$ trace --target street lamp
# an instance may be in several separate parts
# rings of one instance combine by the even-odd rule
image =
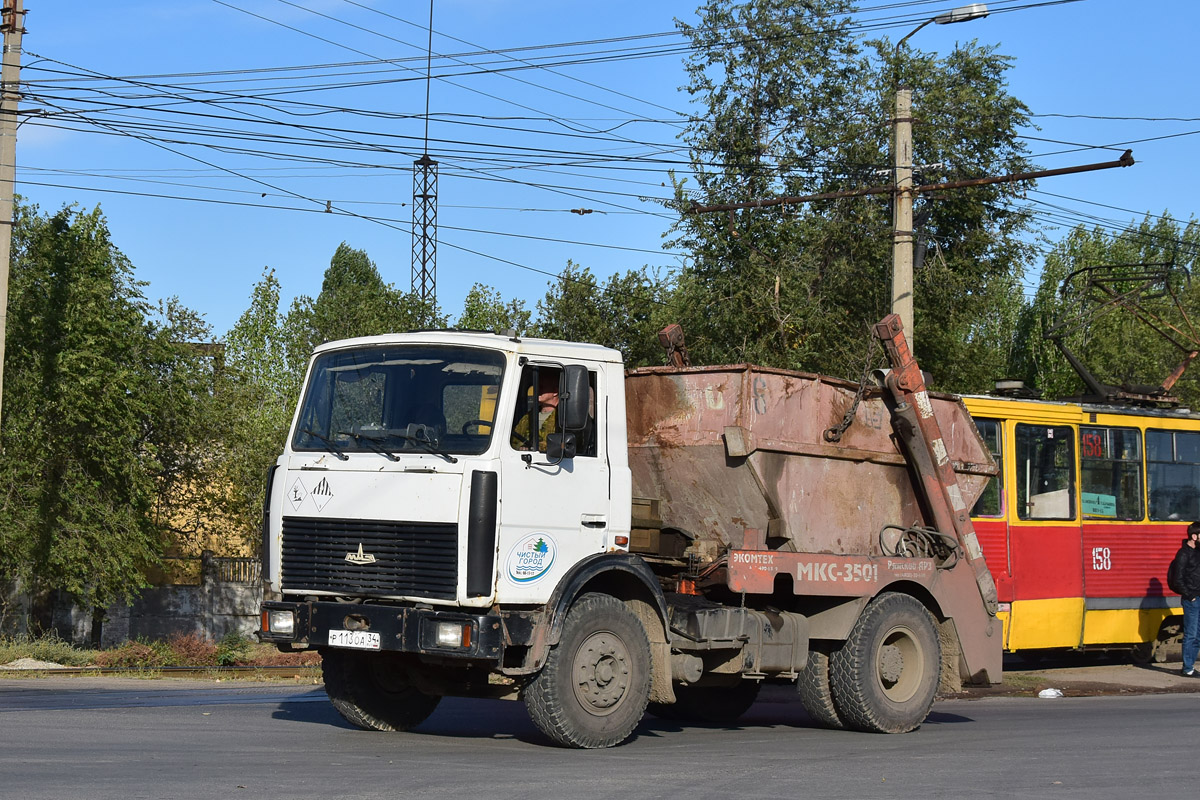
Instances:
[[[911,89],[897,85],[894,124],[895,201],[894,208],[892,298],[891,310],[900,317],[911,351],[915,353],[913,317],[913,242],[914,236],[912,214],[913,207]],[[896,47],[896,62],[898,71],[900,46],[928,24],[953,24],[983,18],[989,14],[986,4],[972,2],[926,20],[898,41]]]

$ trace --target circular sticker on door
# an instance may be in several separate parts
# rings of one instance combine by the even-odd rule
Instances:
[[[534,533],[520,540],[510,551],[507,560],[507,572],[509,579],[517,583],[532,583],[543,577],[550,569],[555,560],[556,548],[554,541],[544,533]]]

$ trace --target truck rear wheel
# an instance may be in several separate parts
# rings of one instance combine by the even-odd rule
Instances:
[[[441,698],[426,694],[413,687],[406,674],[405,665],[389,654],[371,654],[351,651],[327,650],[322,653],[322,670],[326,692],[335,708],[348,722],[362,729],[382,731],[407,731],[431,716]]]
[[[674,686],[676,704],[650,704],[649,712],[662,719],[705,722],[717,724],[730,724],[739,719],[756,701],[761,685],[758,681],[744,680],[732,686]]]
[[[806,667],[801,673],[796,685],[801,702],[809,716],[822,727],[839,730],[845,729],[846,725],[836,708],[830,682],[830,656],[823,648],[811,642]]]
[[[917,728],[928,714],[936,693],[940,671],[940,645],[932,616],[922,604],[911,596],[888,592],[880,595],[869,604],[856,622],[847,641],[831,655],[831,683],[838,710],[850,727],[870,732],[901,733]]]
[[[650,692],[650,651],[647,637],[640,621],[623,603],[607,595],[587,594],[575,602],[566,617],[559,643],[551,649],[545,665],[524,691],[524,700],[531,719],[542,732],[562,746],[581,748],[602,748],[619,744],[629,737],[645,712]]]

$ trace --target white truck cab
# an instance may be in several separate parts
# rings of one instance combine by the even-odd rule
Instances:
[[[464,608],[489,608],[494,604],[542,604],[573,565],[594,554],[627,550],[630,525],[630,479],[625,442],[623,369],[619,352],[598,346],[475,333],[423,332],[353,339],[321,346],[315,352],[286,447],[273,477],[267,538],[270,589],[281,597],[359,596]],[[564,454],[561,437],[546,434],[568,397],[539,407],[538,398],[554,394],[568,365],[584,376],[583,427],[566,433],[573,445]]]

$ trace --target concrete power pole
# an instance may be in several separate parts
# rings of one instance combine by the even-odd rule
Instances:
[[[1,27],[3,34],[3,63],[0,72],[0,419],[2,419],[4,358],[5,354],[9,275],[13,229],[17,120],[22,36],[24,32],[24,15],[23,0],[4,0]]]
[[[913,197],[911,88],[898,88],[896,94],[896,104],[894,124],[894,156],[895,178],[893,244],[892,311],[900,317],[910,349],[915,352],[913,314]]]

